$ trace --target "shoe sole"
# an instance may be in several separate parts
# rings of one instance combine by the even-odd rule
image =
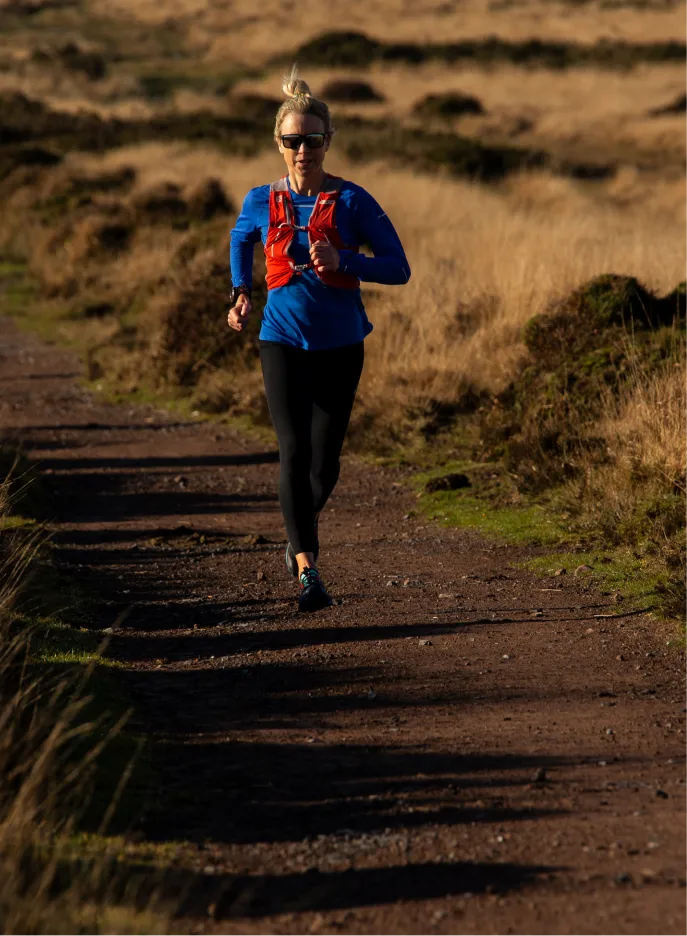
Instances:
[[[298,609],[299,613],[312,613],[332,606],[333,602],[330,596],[327,596],[327,599],[322,599],[320,603],[312,607],[302,607],[299,600],[299,605]]]

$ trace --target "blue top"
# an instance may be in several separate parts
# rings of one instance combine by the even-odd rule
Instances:
[[[373,328],[367,317],[359,290],[328,286],[311,270],[305,270],[286,285],[269,290],[259,335],[260,339],[315,350],[338,347],[362,341]],[[368,247],[375,256],[371,257],[341,249],[339,271],[358,277],[361,281],[392,285],[406,283],[411,275],[403,248],[393,225],[374,198],[360,186],[347,181],[343,183],[335,210],[335,223],[344,244]],[[241,212],[231,233],[231,268],[233,285],[252,286],[253,247],[259,241],[266,242],[268,230],[270,185],[263,185],[250,190],[245,198]],[[317,197],[296,194],[289,185],[296,225],[307,226]],[[308,231],[296,231],[289,251],[295,264],[310,262]]]

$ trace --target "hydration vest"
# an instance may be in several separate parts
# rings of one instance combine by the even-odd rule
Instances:
[[[271,289],[288,284],[294,276],[300,276],[304,270],[312,269],[321,281],[330,286],[352,289],[359,288],[359,279],[349,274],[327,271],[320,273],[313,269],[312,263],[295,264],[289,253],[296,230],[307,230],[310,245],[317,241],[328,241],[338,249],[348,249],[358,253],[358,246],[349,247],[343,243],[335,224],[335,208],[344,179],[327,175],[325,182],[325,190],[319,193],[307,226],[299,226],[294,223],[295,214],[286,176],[270,185],[269,224],[265,247],[267,288]]]

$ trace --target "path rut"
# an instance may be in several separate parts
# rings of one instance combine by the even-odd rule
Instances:
[[[80,386],[81,365],[72,354],[17,331],[10,320],[0,320],[0,432],[20,443],[50,482],[56,508],[51,528],[58,562],[102,597],[95,627],[113,629],[109,653],[124,663],[120,675],[133,702],[132,728],[147,735],[157,779],[143,818],[142,833],[153,841],[176,842],[175,887],[184,895],[177,924],[180,932],[235,933],[684,933],[684,700],[682,655],[666,644],[672,632],[646,615],[615,617],[620,606],[573,576],[539,578],[518,566],[532,551],[488,542],[471,532],[441,528],[409,513],[415,503],[400,470],[376,470],[346,456],[339,484],[321,518],[321,570],[337,604],[313,615],[295,614],[296,587],[283,566],[284,535],[276,494],[277,452],[219,424],[187,420],[147,407],[107,404]]]

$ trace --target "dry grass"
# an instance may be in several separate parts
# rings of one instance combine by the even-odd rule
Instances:
[[[94,725],[83,713],[89,701],[84,689],[89,673],[77,679],[62,668],[57,675],[48,667],[37,670],[32,653],[35,629],[16,626],[15,603],[43,541],[43,533],[10,524],[12,499],[9,480],[0,478],[0,916],[3,933],[122,933],[163,932],[166,919],[161,907],[137,912],[129,901],[134,895],[119,887],[115,898],[112,868],[100,845],[95,847],[87,860],[69,843],[88,798],[88,778],[104,745],[119,730],[116,724],[107,735],[96,738]]]
[[[637,160],[645,164],[648,159],[664,171],[671,164],[682,175],[685,154],[684,115],[679,114],[658,118],[648,115],[652,109],[672,102],[684,89],[684,65],[639,66],[627,73],[590,68],[562,72],[505,65],[486,69],[469,66],[451,69],[433,62],[415,67],[376,64],[367,71],[366,78],[386,100],[371,104],[336,104],[335,111],[342,114],[359,114],[381,119],[390,117],[412,124],[420,123],[413,115],[413,107],[427,95],[459,92],[475,96],[485,108],[486,115],[443,119],[438,126],[481,139],[507,140],[516,137],[519,145],[564,150],[578,155],[628,163]],[[273,70],[259,80],[240,82],[233,93],[249,92],[272,96],[279,95],[280,73]],[[315,93],[330,81],[342,77],[354,78],[358,74],[344,69],[310,69],[306,75]]]
[[[407,251],[413,274],[407,288],[374,287],[367,307],[374,326],[362,388],[364,397],[370,402],[431,398],[452,399],[464,384],[496,392],[510,379],[521,356],[520,329],[528,319],[544,310],[552,298],[565,293],[603,272],[633,275],[655,292],[666,293],[684,276],[684,182],[665,182],[648,190],[633,176],[590,189],[568,180],[539,173],[515,177],[498,189],[388,169],[384,166],[348,166],[332,151],[327,165],[333,170],[357,181],[373,193],[394,221]],[[191,235],[165,228],[138,227],[130,250],[84,260],[83,250],[76,251],[73,240],[56,238],[43,227],[32,234],[32,264],[44,280],[76,279],[80,290],[97,286],[100,295],[129,300],[162,288],[173,289],[184,268],[174,261]],[[275,151],[246,161],[221,156],[215,150],[153,144],[111,152],[102,158],[73,155],[66,171],[111,171],[126,165],[136,168],[138,190],[170,181],[187,188],[208,175],[219,178],[237,204],[250,187],[281,175],[281,159]],[[219,221],[217,237],[230,226]]]
[[[452,41],[498,34],[515,40],[533,37],[590,42],[603,37],[643,42],[684,36],[684,3],[657,4],[643,8],[629,6],[613,8],[599,3],[554,3],[545,1],[495,3],[490,0],[467,0],[459,6],[443,0],[420,0],[411,4],[403,0],[353,0],[345,5],[345,20],[334,27],[366,32],[385,41],[429,42],[438,40]],[[153,0],[90,0],[89,9],[96,14],[135,19],[158,27],[173,19],[184,24],[190,41],[210,58],[253,65],[279,50],[287,50],[332,27],[331,11],[314,0],[295,3],[290,0],[264,0],[257,9],[249,0],[220,5],[210,0],[167,0],[162,4]]]
[[[415,67],[374,63],[362,74],[341,69],[314,69],[305,75],[316,91],[332,78],[363,77],[385,96],[382,103],[336,106],[340,114],[362,114],[421,127],[413,107],[428,94],[459,92],[478,97],[487,113],[448,120],[449,128],[481,140],[543,149],[564,160],[618,164],[616,175],[589,185],[541,172],[521,174],[489,188],[380,164],[347,164],[332,147],[327,167],[371,190],[392,218],[406,248],[414,275],[406,288],[363,287],[373,324],[357,412],[363,424],[405,426],[425,404],[459,401],[467,388],[494,394],[510,382],[522,358],[521,326],[559,297],[601,273],[628,274],[661,295],[685,277],[684,115],[650,117],[650,111],[674,100],[685,89],[683,66],[640,64],[626,72],[589,67],[555,71],[504,64],[483,69],[467,63],[451,67],[430,63]],[[53,185],[68,173],[132,166],[137,173],[134,191],[100,199],[81,216],[38,224],[27,203],[37,192],[17,192],[6,207],[1,239],[29,257],[32,268],[64,303],[111,302],[135,336],[102,361],[131,390],[164,356],[169,312],[205,262],[222,258],[229,224],[217,219],[200,230],[175,230],[143,220],[135,211],[136,194],[170,182],[186,190],[208,176],[219,179],[237,205],[249,188],[282,175],[284,163],[270,150],[244,159],[230,158],[210,146],[148,144],[91,156],[73,153],[52,176]],[[150,43],[152,63],[182,76],[165,100],[146,99],[137,78],[145,61],[113,61],[107,77],[97,83],[64,69],[53,72],[30,57],[38,39],[29,26],[10,42],[0,42],[0,87],[17,87],[65,110],[93,109],[104,116],[142,117],[162,111],[229,110],[232,100],[212,92],[213,80],[248,64],[252,69],[334,27],[320,5],[267,0],[258,8],[244,0],[225,5],[205,0],[90,0],[77,12],[56,14],[52,24],[67,23],[70,36],[104,35],[96,17],[106,17],[116,43],[125,35]],[[381,40],[426,43],[495,36],[514,41],[533,38],[592,43],[602,39],[642,42],[684,38],[684,3],[618,4],[540,0],[467,0],[459,6],[438,0],[362,2],[347,3],[342,28],[362,31]],[[682,463],[678,376],[684,374],[684,362],[668,374],[638,373],[632,392],[615,401],[602,428],[613,464],[588,466],[602,502],[635,504],[649,490],[635,483],[638,458],[660,493]],[[198,366],[195,390],[200,405],[217,412],[248,407],[263,419],[259,375],[246,355],[225,371]],[[120,318],[59,320],[61,334],[106,348],[123,334]],[[99,227],[108,213],[133,220],[130,243],[121,250],[99,250]],[[234,89],[278,97],[280,72],[270,67],[259,80],[245,81]],[[243,340],[227,332],[227,344]],[[168,59],[169,48],[185,53]],[[194,353],[191,339],[184,360]]]
[[[687,415],[685,396],[685,364],[683,360],[666,362],[650,374],[638,370],[619,398],[609,397],[607,403],[608,415],[599,427],[599,433],[606,440],[608,453],[612,458],[617,472],[630,473],[640,468],[665,479],[669,484],[685,489],[685,474],[687,470],[687,458],[685,438]]]

